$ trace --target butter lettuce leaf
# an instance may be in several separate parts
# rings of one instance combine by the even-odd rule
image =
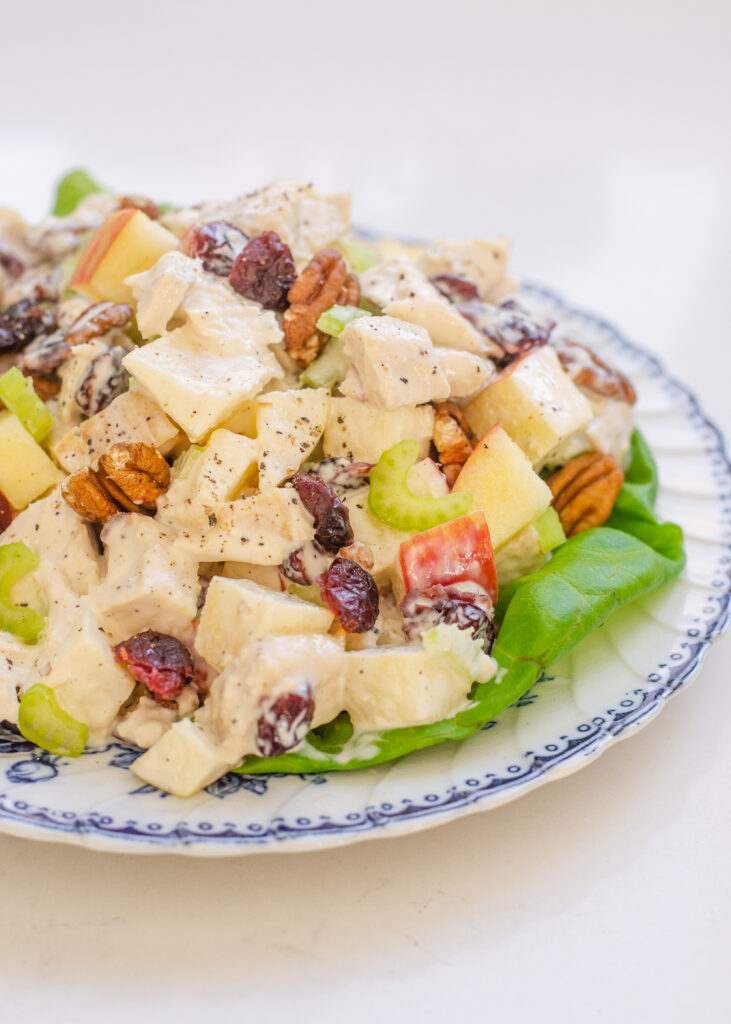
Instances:
[[[248,757],[236,771],[247,773],[307,773],[355,769],[393,760],[413,751],[445,741],[463,739],[484,726],[533,686],[548,666],[571,651],[583,639],[597,629],[617,609],[674,580],[685,564],[682,530],[672,523],[659,524],[653,512],[657,491],[657,472],[650,450],[637,431],[632,438],[631,462],[612,514],[606,526],[583,532],[559,547],[540,570],[512,582],[502,590],[496,614],[500,629],[492,654],[499,667],[496,679],[473,687],[470,705],[452,718],[434,724],[354,735],[347,739],[339,716],[340,727],[330,734],[324,729],[310,735],[298,749],[273,758]]]

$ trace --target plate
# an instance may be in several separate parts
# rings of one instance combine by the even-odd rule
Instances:
[[[657,459],[660,477],[657,516],[680,523],[686,533],[687,568],[675,583],[614,614],[602,628],[556,665],[519,702],[470,738],[414,753],[399,761],[357,772],[300,776],[253,776],[228,774],[195,797],[183,801],[142,784],[129,769],[139,751],[117,741],[74,760],[43,753],[13,734],[0,732],[0,831],[35,839],[68,842],[100,850],[143,853],[174,852],[200,856],[302,850],[343,845],[370,837],[398,835],[423,829],[513,800],[541,784],[578,770],[613,743],[644,725],[697,673],[706,650],[727,624],[731,583],[731,470],[719,431],[705,418],[691,394],[667,375],[658,362],[599,317],[570,307],[545,287],[525,285],[519,298],[528,308],[554,316],[576,340],[584,341],[631,376],[638,390],[637,420]]]

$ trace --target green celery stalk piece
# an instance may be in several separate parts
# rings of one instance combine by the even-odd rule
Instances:
[[[336,384],[343,380],[347,371],[347,359],[344,354],[342,342],[337,337],[331,337],[323,352],[304,370],[300,377],[300,381],[304,386],[314,388],[326,387],[331,388]]]
[[[344,306],[335,304],[323,313],[318,319],[316,325],[319,330],[332,337],[338,337],[344,329],[352,320],[369,315],[367,311],[354,306]]]
[[[46,617],[34,609],[15,605],[11,599],[11,591],[13,586],[22,576],[35,569],[39,562],[38,556],[21,541],[0,546],[0,630],[4,630],[18,637],[27,643],[35,642],[45,626]]]
[[[399,530],[406,532],[422,532],[467,513],[473,501],[473,495],[468,492],[455,492],[442,497],[424,497],[413,494],[407,487],[406,478],[409,470],[419,456],[419,443],[412,440],[405,440],[388,449],[371,472],[368,500],[369,509],[377,519]]]
[[[106,191],[107,190],[94,179],[84,169],[74,169],[62,177],[57,184],[53,213],[56,217],[65,217],[74,211],[80,202],[90,194]]]
[[[18,726],[23,736],[31,742],[52,754],[77,757],[82,753],[88,740],[88,729],[85,724],[75,719],[61,708],[52,689],[41,684],[35,684],[24,693],[20,702],[18,716]]]
[[[496,614],[501,626],[492,654],[499,666],[497,679],[473,687],[470,706],[452,718],[428,725],[380,731],[344,739],[339,729],[320,728],[296,750],[273,758],[247,757],[237,771],[249,774],[286,773],[311,773],[357,769],[396,759],[406,754],[444,741],[464,739],[491,721],[541,679],[543,671],[603,624],[614,611],[669,583],[680,574],[685,562],[682,530],[673,523],[659,524],[653,514],[657,485],[656,468],[650,452],[639,433],[634,433],[630,466],[608,525],[574,536],[559,547],[549,562],[536,572],[513,582],[502,590]]]
[[[340,242],[339,246],[352,272],[358,274],[362,273],[374,266],[379,262],[378,257],[359,241],[353,239]]]
[[[51,431],[53,422],[51,414],[36,393],[32,379],[24,376],[18,367],[13,367],[0,376],[0,399],[9,410],[13,412],[37,442],[41,442]]]
[[[293,596],[307,602],[324,608],[325,607],[320,586],[316,583],[309,585],[301,585],[290,581],[287,586],[287,592]]]
[[[541,550],[546,554],[563,544],[567,539],[560,522],[558,512],[551,506],[537,518],[533,524],[537,532]]]

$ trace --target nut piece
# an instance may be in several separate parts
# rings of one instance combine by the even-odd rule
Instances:
[[[373,552],[370,546],[364,543],[358,541],[354,541],[349,545],[342,548],[338,553],[340,557],[354,562],[368,572],[372,571],[374,564],[374,557]]]
[[[346,281],[349,277],[344,259],[338,251],[331,247],[316,253],[289,290],[288,294],[289,308],[284,312],[283,321],[286,348],[290,355],[302,366],[307,366],[316,358],[325,343],[325,335],[316,330],[316,323],[322,313],[338,302],[344,289],[353,291],[352,282],[346,286]]]
[[[620,398],[630,404],[635,404],[637,396],[634,387],[626,376],[605,362],[588,347],[568,339],[562,339],[555,344],[561,363],[578,386],[606,398]]]
[[[121,328],[127,325],[132,317],[132,307],[127,304],[117,304],[110,301],[103,301],[92,305],[83,312],[68,328],[66,332],[66,343],[72,347],[102,336],[114,327]]]
[[[103,524],[120,512],[119,508],[106,491],[94,470],[90,468],[84,468],[71,475],[62,482],[61,489],[63,497],[69,506],[83,519],[92,523]]]
[[[450,485],[453,485],[462,467],[473,452],[472,433],[466,422],[459,406],[454,401],[446,401],[437,404],[433,432],[433,442],[438,452],[443,471]]]
[[[138,511],[140,506],[149,510],[155,510],[157,500],[166,490],[170,482],[170,468],[165,460],[156,449],[147,444],[139,442],[122,442],[112,446],[100,459],[98,474],[103,485],[112,497],[121,505],[131,511]]]
[[[356,275],[348,273],[337,300],[338,305],[351,306],[357,306],[360,300],[361,292],[359,281]]]
[[[139,195],[121,196],[118,201],[118,209],[138,209],[145,213],[151,220],[158,220],[161,215],[161,211],[158,205],[154,201],[147,197]]]
[[[140,442],[122,442],[114,445],[101,457],[97,471],[90,468],[80,469],[62,482],[62,495],[71,508],[82,518],[93,523],[103,524],[123,510],[130,512],[153,511],[157,500],[164,492],[170,483],[170,469],[164,458],[150,445]]]
[[[613,456],[598,451],[575,457],[547,480],[553,496],[553,505],[558,514],[565,533],[568,538],[589,529],[603,525],[609,518],[615,501],[624,480],[624,473]]]

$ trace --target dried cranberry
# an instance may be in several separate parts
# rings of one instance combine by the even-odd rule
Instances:
[[[315,539],[324,550],[336,554],[341,548],[350,544],[353,540],[353,532],[350,525],[348,510],[332,490],[321,478],[305,474],[298,474],[292,479],[292,484],[305,508],[314,519],[315,531]]]
[[[112,346],[102,351],[91,361],[87,372],[81,381],[75,393],[75,401],[85,415],[92,416],[104,409],[119,395],[128,390],[128,376],[121,362],[128,352],[120,346]]]
[[[466,591],[458,588],[437,585],[427,589],[411,592],[403,599],[399,607],[402,613],[404,634],[407,640],[417,640],[423,632],[441,623],[457,625],[459,629],[469,630],[475,638],[481,641],[485,651],[489,653],[495,640],[496,630],[493,620],[493,603],[487,594],[475,591]]]
[[[447,274],[432,276],[430,280],[445,297],[455,304],[472,301],[479,298],[477,286],[471,281],[463,277]]]
[[[188,229],[181,240],[179,249],[189,257],[201,259],[204,269],[219,276],[228,277],[231,272],[235,260],[245,247],[249,237],[236,226],[225,221],[214,221],[201,225],[195,225]]]
[[[236,258],[229,279],[231,285],[239,293],[247,298],[260,303],[267,309],[282,311],[288,306],[287,293],[296,280],[296,272],[290,249],[274,231],[266,231],[254,237]]]
[[[7,308],[4,312],[0,313],[0,351],[16,351],[22,349],[40,335],[48,334],[55,330],[57,325],[55,314],[52,309],[40,305],[28,299],[23,299]]]
[[[9,501],[2,491],[0,491],[0,533],[4,532],[10,525],[14,517],[14,511]]]
[[[191,655],[184,645],[175,637],[152,630],[148,630],[116,645],[113,649],[116,661],[126,666],[136,680],[146,686],[152,697],[159,702],[174,700],[186,684],[194,679],[194,668]]]
[[[336,458],[330,458],[323,461],[308,470],[308,475],[320,478],[338,495],[346,494],[351,491],[362,487],[369,482],[370,473],[373,468],[373,464],[365,462],[350,462],[344,459]]]
[[[520,310],[514,302],[510,301],[499,307],[484,306],[482,315],[479,319],[479,327],[494,341],[500,346],[505,354],[503,359],[497,359],[498,366],[505,367],[532,349],[546,344],[555,325],[553,320],[536,318]]]
[[[0,267],[7,275],[12,280],[16,280],[21,277],[25,269],[25,265],[21,260],[8,250],[0,249]]]
[[[279,567],[280,573],[285,579],[302,586],[312,585],[320,574],[326,571],[332,560],[332,556],[326,553],[316,541],[308,541],[289,555]]]
[[[309,732],[315,708],[314,696],[310,684],[305,684],[299,690],[281,695],[260,715],[257,721],[256,746],[259,753],[266,757],[276,756],[297,745]]]
[[[377,586],[372,576],[357,563],[341,557],[336,557],[327,571],[316,580],[320,586],[324,603],[338,619],[345,632],[356,633],[368,632],[375,624],[379,610],[379,595]]]

